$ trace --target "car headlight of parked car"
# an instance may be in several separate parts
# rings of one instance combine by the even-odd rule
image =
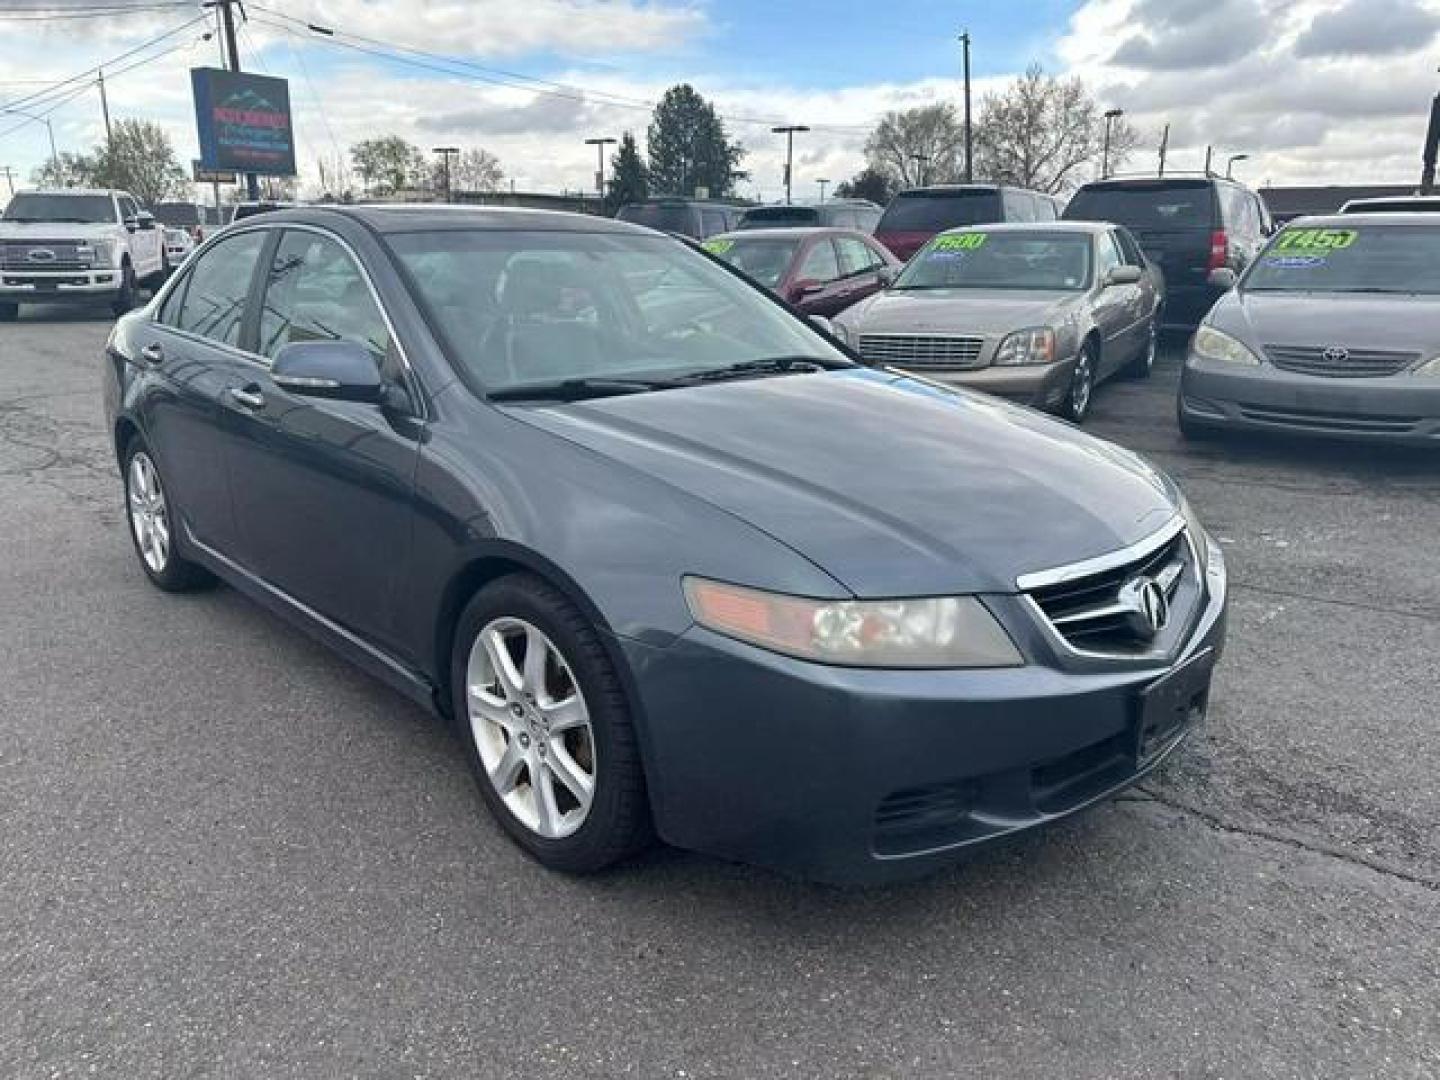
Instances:
[[[1212,327],[1202,325],[1195,333],[1190,349],[1192,356],[1202,359],[1245,366],[1258,366],[1261,362],[1256,354],[1236,338]]]
[[[692,577],[683,582],[687,601],[695,621],[710,630],[772,651],[804,659],[843,666],[875,668],[987,668],[1023,666],[1021,653],[987,609],[972,596],[874,601],[806,599]]]
[[[1035,327],[1021,330],[1008,335],[1002,342],[997,350],[993,361],[994,365],[1024,365],[1049,363],[1054,361],[1056,353],[1056,335],[1051,327]]]
[[[1436,355],[1416,369],[1414,373],[1419,375],[1432,376],[1440,376],[1440,355]]]
[[[1209,547],[1210,539],[1189,501],[1182,496],[1180,505],[1180,509],[1187,529],[1192,539],[1199,564],[1203,567],[1207,567],[1209,563]]]

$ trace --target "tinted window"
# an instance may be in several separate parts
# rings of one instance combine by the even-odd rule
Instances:
[[[135,218],[139,212],[138,206],[133,199],[127,196],[119,196],[117,200],[122,218],[127,220]]]
[[[1137,244],[1125,228],[1117,228],[1113,235],[1118,244],[1125,263],[1134,266],[1144,268],[1146,264],[1143,256]]]
[[[808,355],[843,364],[842,355],[803,320],[796,319],[748,285],[683,244],[661,237],[561,231],[457,230],[389,236],[387,241],[411,274],[458,366],[472,381],[489,390],[547,384],[574,378],[673,377],[766,358]]]
[[[199,257],[190,274],[176,324],[179,328],[228,345],[238,346],[247,297],[254,268],[265,240],[265,234],[257,231],[236,235],[218,243]]]
[[[843,274],[848,275],[864,272],[879,264],[881,260],[865,243],[852,237],[837,237],[835,243],[838,250],[841,270]]]
[[[758,235],[754,237],[730,237],[711,240],[704,245],[710,252],[739,269],[755,281],[772,288],[780,283],[795,256],[799,244],[798,240],[766,237]]]
[[[382,364],[389,354],[390,337],[386,325],[365,280],[349,254],[335,241],[315,233],[294,230],[286,231],[276,249],[267,277],[260,319],[259,352],[273,359],[281,347],[290,342],[342,340],[364,344]]]
[[[820,213],[816,208],[796,206],[781,206],[757,208],[746,213],[741,222],[741,228],[769,228],[795,226],[814,226],[820,224]]]
[[[1000,195],[996,190],[937,194],[903,193],[895,197],[885,211],[877,227],[878,232],[936,232],[958,226],[998,221],[1002,217]]]
[[[948,233],[935,238],[907,264],[893,287],[900,290],[980,288],[984,289],[1079,290],[1089,281],[1091,238],[1086,234],[1025,231],[973,231]]]
[[[1374,226],[1350,228],[1290,227],[1278,233],[1247,272],[1241,287],[1253,291],[1312,291],[1440,294],[1440,228],[1413,226]]]
[[[1098,236],[1097,251],[1097,279],[1102,280],[1109,271],[1118,267],[1124,262],[1121,252],[1111,234],[1105,233]]]
[[[3,215],[3,219],[10,222],[114,223],[117,219],[111,199],[106,196],[65,196],[22,193],[13,197]]]
[[[1214,201],[1211,186],[1202,182],[1191,184],[1169,184],[1161,183],[1083,188],[1074,196],[1064,214],[1065,219],[1115,222],[1133,229],[1160,230],[1171,228],[1211,228],[1214,217]]]
[[[832,281],[842,275],[834,246],[829,240],[822,240],[817,242],[810,248],[796,274],[797,279],[824,282]]]
[[[673,232],[691,235],[695,230],[694,216],[691,207],[685,204],[642,203],[628,205],[621,208],[617,215],[618,219],[666,232]]]

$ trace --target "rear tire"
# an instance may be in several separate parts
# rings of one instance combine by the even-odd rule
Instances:
[[[639,748],[622,684],[594,626],[564,595],[536,576],[520,574],[496,580],[478,592],[459,617],[451,658],[451,702],[470,765],[486,805],[512,840],[541,864],[564,873],[589,873],[608,866],[652,843],[653,832]]]
[[[142,568],[153,584],[167,592],[189,591],[211,584],[214,578],[205,569],[180,556],[176,544],[178,515],[147,446],[141,438],[135,437],[127,444],[122,459],[126,516],[131,538]]]
[[[18,303],[0,303],[0,322],[12,322],[17,321],[19,312],[19,307]]]
[[[127,263],[122,269],[121,275],[122,279],[120,289],[112,303],[111,308],[116,317],[122,316],[134,308],[137,303],[137,283],[132,266]]]

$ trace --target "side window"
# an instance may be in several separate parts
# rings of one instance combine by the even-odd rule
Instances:
[[[177,319],[172,324],[178,328],[227,345],[239,346],[244,313],[253,273],[266,237],[265,232],[253,231],[234,236],[218,243],[207,251],[194,265],[190,273]]]
[[[834,246],[829,240],[823,240],[814,244],[806,256],[796,276],[800,280],[811,280],[819,282],[829,282],[841,276],[841,272]]]
[[[1051,198],[1043,195],[1036,195],[1035,199],[1037,208],[1035,217],[1036,221],[1053,221],[1058,219],[1055,201]]]
[[[137,205],[133,199],[127,196],[119,196],[117,200],[119,205],[122,220],[129,220],[135,218],[138,214],[139,210]]]
[[[158,310],[155,321],[165,326],[174,327],[179,326],[180,311],[189,282],[189,274],[176,281]]]
[[[835,242],[838,250],[840,267],[843,275],[847,276],[866,272],[874,266],[877,259],[865,243],[852,237],[838,237]]]
[[[292,342],[339,340],[355,342],[366,346],[392,378],[398,373],[398,365],[391,359],[391,341],[384,319],[360,270],[340,244],[322,235],[300,230],[287,230],[276,249],[267,277],[261,310],[259,352],[273,360],[281,347]]]
[[[724,211],[720,210],[703,209],[701,213],[702,233],[706,237],[727,231],[727,218]]]
[[[1143,268],[1146,264],[1138,245],[1128,231],[1122,228],[1114,229],[1113,235],[1119,246],[1124,262],[1129,265]]]
[[[1123,260],[1111,233],[1106,232],[1098,237],[1098,245],[1097,281],[1102,281],[1109,271],[1121,265]]]

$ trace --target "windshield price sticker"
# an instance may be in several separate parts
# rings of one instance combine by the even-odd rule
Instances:
[[[1278,269],[1307,269],[1326,265],[1328,261],[1326,257],[1318,255],[1289,255],[1273,254],[1266,257],[1264,261],[1267,266]]]
[[[1349,229],[1288,229],[1280,235],[1275,245],[1275,251],[1334,251],[1346,249],[1353,245],[1358,238],[1358,231]]]
[[[987,234],[973,232],[942,236],[935,240],[931,250],[939,252],[968,251],[980,248],[986,242]]]
[[[702,245],[703,249],[713,254],[720,255],[729,251],[734,245],[734,241],[727,239],[706,240]]]

